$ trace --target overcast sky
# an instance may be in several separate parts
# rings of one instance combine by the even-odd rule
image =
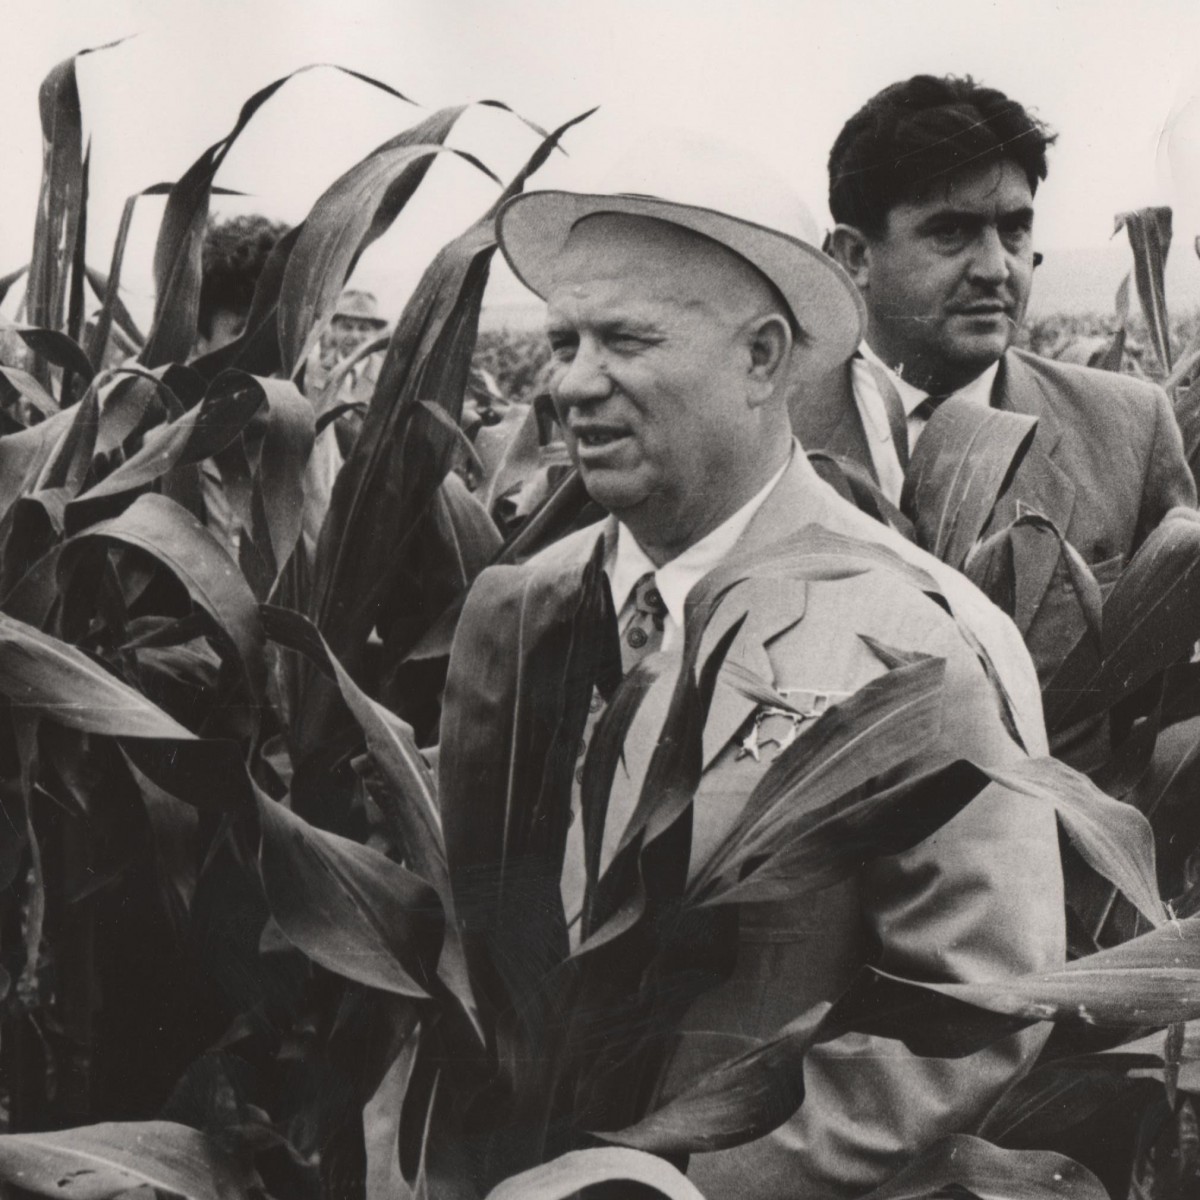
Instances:
[[[4,52],[0,77],[5,153],[0,179],[0,273],[27,260],[41,165],[36,88],[51,66],[77,50],[124,36],[126,43],[80,61],[84,115],[94,143],[89,259],[105,269],[123,198],[153,182],[174,179],[205,147],[228,131],[244,98],[261,85],[307,62],[336,62],[378,76],[425,106],[417,109],[330,71],[312,72],[290,83],[262,110],[231,154],[217,182],[254,194],[251,200],[218,200],[218,211],[256,209],[289,221],[300,220],[319,193],[359,157],[433,107],[497,97],[548,128],[597,103],[602,110],[568,136],[567,149],[538,179],[543,186],[590,179],[648,128],[687,126],[740,142],[791,179],[825,225],[825,157],[844,119],[880,86],[917,72],[969,72],[1026,103],[1061,133],[1038,204],[1036,239],[1046,249],[1103,245],[1111,234],[1113,212],[1154,202],[1175,205],[1178,252],[1187,253],[1200,225],[1200,5],[1194,0],[1063,0],[471,0],[37,0],[4,0]],[[494,195],[494,185],[459,161],[439,165],[396,228],[363,264],[362,275],[392,307],[436,248],[476,216]],[[505,176],[533,149],[535,135],[506,115],[487,110],[465,119],[453,139]],[[145,200],[126,274],[137,310],[150,301],[149,259],[161,201]],[[515,283],[499,283],[501,297],[515,295]]]

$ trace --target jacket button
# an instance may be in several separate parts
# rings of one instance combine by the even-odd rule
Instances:
[[[647,642],[648,636],[645,630],[638,625],[629,629],[627,633],[627,641],[629,645],[635,649],[641,649]]]

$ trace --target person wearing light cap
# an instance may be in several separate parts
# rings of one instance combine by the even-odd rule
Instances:
[[[721,604],[704,644],[744,616],[719,677],[704,732],[704,768],[695,800],[691,847],[693,869],[716,844],[784,743],[804,736],[817,713],[886,673],[870,642],[945,661],[940,739],[901,768],[905,779],[950,756],[995,766],[1046,750],[1033,668],[1013,625],[963,578],[849,505],[817,476],[792,434],[787,401],[796,381],[847,359],[861,337],[862,305],[849,278],[815,247],[815,227],[797,196],[755,162],[696,140],[679,139],[627,167],[610,188],[594,194],[532,192],[510,201],[497,218],[498,243],[518,278],[547,301],[553,400],[585,487],[611,517],[551,545],[520,569],[560,581],[576,580],[601,545],[626,671],[656,651],[660,667],[627,737],[603,828],[601,870],[608,865],[631,812],[664,719],[679,661],[686,596],[699,580],[722,563],[745,560],[809,524],[885,549],[932,577],[954,616],[900,573],[881,566],[850,577],[800,583],[751,573]],[[713,1064],[700,1048],[718,1035],[723,1058],[835,1000],[865,963],[923,980],[989,980],[1060,966],[1064,956],[1062,883],[1054,816],[992,784],[931,838],[904,854],[863,864],[855,878],[801,899],[751,905],[742,912],[734,971],[688,1012],[664,1089],[669,1095]],[[970,1125],[1030,1061],[1046,1032],[1035,1027],[962,1060],[921,1060],[894,1041],[851,1034],[811,1052],[804,1061],[805,1102],[779,1129],[745,1146],[691,1156],[689,1173],[708,1200],[859,1196],[900,1168],[921,1146]],[[585,874],[578,812],[568,834],[561,886],[565,913],[576,944]],[[791,715],[748,699],[729,671],[793,698]],[[1011,726],[979,655],[989,657],[1011,701]]]

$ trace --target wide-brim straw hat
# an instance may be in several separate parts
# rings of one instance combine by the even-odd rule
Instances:
[[[349,288],[343,290],[338,300],[333,316],[350,318],[360,320],[381,329],[387,326],[387,320],[379,314],[377,297],[370,291]]]
[[[497,241],[516,276],[533,292],[544,299],[556,280],[556,263],[574,226],[583,219],[602,214],[620,214],[658,219],[690,230],[724,246],[750,263],[778,289],[806,337],[798,366],[803,375],[822,374],[850,358],[861,340],[865,309],[856,287],[843,269],[819,249],[816,223],[807,207],[789,185],[754,158],[704,138],[682,135],[656,140],[621,163],[595,192],[533,191],[512,198],[497,215]]]

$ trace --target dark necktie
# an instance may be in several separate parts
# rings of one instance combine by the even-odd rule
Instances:
[[[622,633],[621,644],[623,674],[627,674],[643,658],[656,651],[661,647],[667,609],[657,588],[654,572],[646,572],[636,583],[631,596],[634,611]]]
[[[898,391],[886,372],[873,363],[869,363],[886,411],[892,439],[899,464],[903,473],[907,474],[912,448],[909,435],[909,421],[914,418],[925,423],[952,393],[930,394],[915,407],[910,415],[906,412]]]
[[[911,414],[911,418],[915,418],[924,421],[928,421],[942,404],[949,398],[952,393],[942,393],[940,394],[931,394],[918,404]]]

